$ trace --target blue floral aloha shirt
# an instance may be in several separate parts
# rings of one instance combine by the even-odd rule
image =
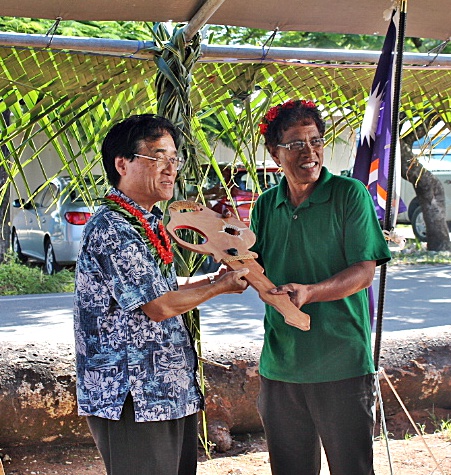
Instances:
[[[120,213],[111,210],[106,206],[101,206],[88,222],[85,227],[77,263],[75,290],[74,313],[78,411],[79,415],[119,420],[124,402],[128,393],[133,395],[136,422],[178,419],[198,412],[203,406],[203,399],[196,379],[197,359],[191,336],[181,315],[158,322],[151,320],[139,307],[171,290],[177,290],[176,274],[173,267],[168,278],[163,276],[149,249],[140,235]],[[161,210],[155,206],[149,213],[119,191],[111,191],[142,211],[155,232],[162,215]]]

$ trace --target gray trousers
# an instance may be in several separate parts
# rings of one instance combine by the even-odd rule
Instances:
[[[258,408],[263,423],[269,451],[272,475],[319,475],[321,467],[321,441],[327,457],[331,475],[374,475],[373,464],[373,437],[374,419],[373,415],[374,393],[374,375],[370,374],[361,377],[326,383],[296,384],[270,380],[262,377]]]
[[[132,399],[130,395],[126,399],[120,421],[115,421],[92,416],[87,417],[87,422],[97,447],[103,459],[108,475],[195,475],[197,464],[197,439],[198,435],[197,422],[197,414],[174,420],[151,422],[135,422]]]

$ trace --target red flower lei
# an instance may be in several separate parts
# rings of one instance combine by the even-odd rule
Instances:
[[[156,235],[148,221],[144,217],[143,213],[120,197],[111,193],[104,198],[110,201],[106,203],[109,208],[119,212],[135,227],[145,239],[152,253],[159,264],[160,269],[165,273],[165,269],[163,267],[173,263],[173,254],[171,250],[171,243],[169,238],[161,221],[158,224],[158,230],[159,236]],[[117,207],[113,204],[119,205]]]
[[[290,109],[294,108],[298,104],[307,108],[311,108],[312,109],[316,107],[315,103],[311,101],[302,100],[292,101],[294,100],[289,100],[284,103],[270,108],[264,117],[259,125],[260,134],[264,135],[266,134],[270,123],[274,121],[278,116],[283,109]]]

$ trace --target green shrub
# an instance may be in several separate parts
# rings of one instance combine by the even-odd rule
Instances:
[[[4,262],[0,264],[0,296],[10,295],[31,294],[50,293],[73,292],[74,286],[74,272],[65,269],[54,275],[45,275],[40,267],[31,265],[25,265],[18,262],[12,254],[7,254],[5,258]]]

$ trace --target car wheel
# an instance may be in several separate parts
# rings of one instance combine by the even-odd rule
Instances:
[[[44,272],[49,275],[52,275],[61,270],[61,266],[58,265],[56,261],[52,244],[51,244],[50,240],[47,240],[45,246],[45,253]]]
[[[426,226],[424,220],[423,213],[421,207],[417,207],[412,214],[412,218],[411,222],[414,234],[416,238],[423,242],[427,240],[426,230]]]
[[[412,222],[412,220],[413,214],[416,209],[420,207],[420,205],[417,197],[414,197],[408,206],[408,208],[407,212],[409,221]]]
[[[12,234],[11,243],[13,253],[17,258],[19,261],[23,263],[27,261],[27,256],[25,256],[22,252],[18,237],[16,231],[14,230]]]

